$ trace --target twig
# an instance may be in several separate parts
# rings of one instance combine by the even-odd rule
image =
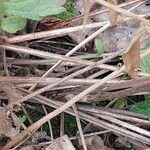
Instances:
[[[99,115],[97,114],[99,114],[113,117],[118,119],[130,121],[138,123],[141,123],[149,125],[149,121],[146,119],[142,119],[138,118],[123,114],[115,113],[107,111],[107,108],[103,110],[98,107],[90,107],[82,105],[76,105],[78,106],[78,110],[84,111],[85,113],[85,111],[94,115],[95,114]]]
[[[60,136],[61,138],[64,134],[64,113],[63,111],[60,115],[61,119],[60,117]]]
[[[107,24],[91,35],[79,44],[64,56],[70,56],[74,53],[80,48],[92,39],[98,35],[105,30],[110,26],[110,23],[107,23]],[[49,75],[56,67],[62,63],[62,60],[59,61],[46,72],[41,78],[41,79]],[[88,15],[88,11],[87,13],[88,10],[87,9],[89,8],[86,8],[85,16],[85,18],[83,19],[87,19]],[[37,83],[30,88],[29,90],[32,90],[37,86],[38,80]],[[136,8],[137,7],[133,7],[133,9],[131,8],[128,10],[130,11]],[[118,52],[117,54],[116,52],[117,55],[123,51],[123,50],[119,51]],[[88,6],[88,4],[84,4],[86,6],[84,7],[89,7]],[[85,21],[88,21],[86,20],[84,20],[84,22],[85,24]],[[87,3],[85,1],[84,1],[84,3]],[[106,59],[110,59],[109,57]]]
[[[101,4],[114,10],[128,17],[132,17],[132,18],[142,22],[144,24],[150,26],[150,21],[140,16],[126,10],[118,7],[118,6],[113,5],[103,0],[96,0],[97,2]]]
[[[105,122],[103,121],[101,121],[86,114],[79,112],[81,118],[87,121],[99,126],[107,129],[111,129],[113,131],[117,133],[128,137],[133,139],[142,141],[150,144],[150,140],[145,137],[142,136],[137,134],[130,131],[128,131],[125,129],[121,129],[121,128]],[[57,106],[55,102],[48,99],[44,97],[40,96],[36,97],[33,98],[40,102],[55,108],[59,107],[59,109],[62,104],[60,102],[57,102]],[[17,136],[13,138],[14,139],[3,148],[9,148],[13,145],[25,135],[26,135],[32,131],[28,129],[32,127],[31,126],[26,130],[22,132],[23,133],[17,135]],[[67,109],[66,112],[73,115],[73,113],[69,112],[71,111],[69,108],[69,111]],[[60,105],[58,104],[60,103]]]
[[[36,56],[43,58],[48,58],[46,59],[53,58],[65,61],[69,61],[74,62],[80,64],[89,66],[95,64],[96,63],[85,60],[82,60],[77,58],[69,57],[61,55],[51,53],[37,50],[29,48],[25,48],[20,46],[10,45],[0,45],[1,48],[5,48],[12,51],[26,53],[24,54],[28,54]],[[98,64],[100,65],[96,67],[98,67],[112,70],[115,70],[115,67],[107,65],[100,63],[102,64]],[[106,58],[103,60],[104,61]]]
[[[50,31],[46,31],[35,33],[31,33],[26,35],[22,35],[7,39],[7,42],[10,43],[17,43],[29,40],[38,39],[48,37],[55,37],[59,35],[62,35],[77,31],[82,30],[86,27],[83,25],[79,25],[81,26],[74,27],[70,27],[62,29],[58,29]],[[100,27],[105,25],[107,23],[105,22],[102,22],[98,23],[94,23],[88,24],[87,23],[86,28],[89,29]]]
[[[72,107],[74,111],[76,119],[79,132],[81,139],[82,145],[84,150],[87,150],[87,146],[85,141],[84,136],[82,129],[80,120],[79,115],[77,110],[76,105],[73,105]]]
[[[118,119],[116,119],[112,117],[106,115],[96,114],[94,115],[110,122],[120,125],[126,128],[136,132],[143,135],[150,137],[150,132],[135,126],[130,124],[123,121],[121,121]]]
[[[13,145],[15,140],[16,143],[21,138],[26,135],[33,132],[34,131],[39,128],[39,127],[50,119],[51,119],[67,109],[71,106],[73,105],[82,98],[86,95],[94,90],[109,80],[110,80],[116,77],[123,71],[124,71],[125,67],[124,66],[119,69],[120,70],[115,71],[106,77],[104,78],[99,82],[86,89],[86,90],[80,93],[69,101],[67,102],[63,105],[57,109],[50,113],[46,116],[39,120],[35,123],[29,127],[24,131],[20,134],[19,133],[15,139],[14,137]],[[110,128],[110,125],[112,129],[114,129],[117,133],[119,132],[115,130],[118,129],[120,134],[120,131],[122,134],[128,136],[124,133],[123,129],[119,129],[121,128],[115,126],[114,128],[114,126],[102,121],[100,121],[99,124],[105,128]],[[135,137],[138,139],[140,138],[141,140],[141,136],[140,135],[136,136],[137,135],[132,133],[132,138]],[[150,140],[142,137],[143,140],[144,138],[146,142],[149,143],[150,143]],[[11,142],[7,144],[10,146],[11,144]],[[129,131],[127,132],[126,130],[126,133],[129,133]],[[30,96],[33,94],[29,94]],[[34,94],[37,95],[37,94],[38,93]],[[28,97],[27,95],[26,97]],[[143,55],[144,57],[144,54]],[[7,148],[7,145],[6,146]]]
[[[51,119],[67,109],[73,105],[86,95],[94,90],[103,84],[107,81],[112,79],[118,76],[124,69],[124,67],[122,67],[122,68],[112,73],[111,74],[104,78],[99,82],[93,85],[84,91],[79,94],[69,101],[67,102],[63,105],[57,109],[53,111],[39,120],[35,123],[33,124],[20,134],[19,133],[15,139],[14,137],[14,142],[16,139],[16,142],[21,139],[26,135],[30,133],[31,133],[36,130],[42,125],[50,119]],[[35,91],[33,96],[33,93],[32,93],[27,96],[26,96],[21,100],[20,101],[24,100],[24,98],[28,99],[30,95],[32,99],[32,97],[38,95],[36,94],[40,94],[36,92],[35,94]],[[9,146],[9,143],[8,144]]]
[[[53,141],[54,140],[52,127],[51,122],[49,119],[48,122],[50,132],[51,140]],[[45,105],[42,105],[44,111],[47,116],[48,113],[46,109]]]
[[[122,97],[124,97],[135,94],[139,92],[141,92],[148,91],[150,88],[150,81],[146,81],[148,82],[143,82],[136,85],[132,87],[127,89],[123,89],[115,92],[100,92],[93,97],[93,99],[98,100],[98,99],[105,100],[109,100],[118,99]]]
[[[6,76],[10,77],[8,76],[10,76],[9,71],[7,65],[6,57],[6,53],[5,49],[2,48],[1,51],[2,49],[1,53],[2,53],[3,64]]]
[[[80,48],[92,39],[98,35],[109,27],[109,23],[108,25],[106,25],[98,30],[98,31],[95,32],[83,41],[70,51],[64,56],[70,56],[74,53]],[[62,63],[62,60],[59,61],[53,66],[43,75],[39,81],[50,74],[58,65]],[[37,83],[30,88],[30,90],[34,89],[36,86],[38,82],[37,80]]]

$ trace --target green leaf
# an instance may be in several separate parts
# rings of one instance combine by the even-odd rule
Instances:
[[[63,5],[66,10],[66,11],[63,12],[57,15],[56,17],[64,20],[67,19],[71,18],[71,17],[75,16],[76,12],[74,5],[74,0],[67,0],[67,2]]]
[[[105,51],[105,47],[103,42],[99,39],[95,39],[95,44],[96,52],[100,55],[104,53]]]
[[[27,119],[25,115],[19,115],[19,119],[21,123],[24,123],[26,120]]]
[[[145,95],[145,100],[148,100],[149,102],[150,98],[150,93],[149,95]]]
[[[114,107],[115,108],[123,108],[125,105],[126,99],[121,98],[123,99],[118,99],[115,104]]]
[[[0,29],[2,29],[8,32],[13,33],[24,28],[28,19],[36,20],[40,20],[44,17],[50,15],[55,15],[63,12],[65,9],[62,5],[66,4],[66,0],[0,0]]]
[[[150,118],[150,99],[148,99],[146,100],[132,105],[130,111],[132,111],[138,113],[143,114],[148,117]]]
[[[148,55],[146,56],[141,59],[140,66],[141,70],[145,72],[150,73],[150,55]]]
[[[49,0],[50,3],[53,3],[57,5],[63,5],[68,1],[66,0]]]
[[[149,37],[146,41],[145,48],[146,49],[150,47],[150,39]]]
[[[49,0],[17,0],[10,0],[6,2],[5,3],[6,10],[5,10],[7,14],[16,15],[20,16],[24,18],[28,18],[34,20],[38,20],[42,19],[42,17],[50,15],[55,15],[60,13],[64,11],[65,10],[63,6],[62,5],[66,2],[63,0],[53,0],[55,1]]]
[[[16,16],[8,16],[10,17],[3,18],[2,22],[1,23],[1,28],[6,31],[10,33],[14,33],[18,31],[19,30],[23,29],[25,27],[27,20],[24,18]]]

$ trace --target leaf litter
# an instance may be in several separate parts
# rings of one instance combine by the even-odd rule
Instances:
[[[19,51],[24,45],[20,43],[16,43],[18,47],[4,43],[0,45],[1,48],[10,50],[4,58],[7,67],[11,76],[0,76],[1,102],[0,116],[1,126],[0,133],[11,138],[2,149],[18,148],[39,149],[71,149],[81,148],[82,149],[94,148],[95,150],[102,149],[120,149],[124,148],[132,149],[132,147],[141,148],[141,144],[145,147],[149,148],[150,144],[150,134],[148,130],[149,124],[149,101],[150,87],[149,64],[149,45],[145,46],[145,50],[140,50],[142,44],[146,42],[147,38],[145,32],[149,37],[149,28],[150,24],[148,20],[149,9],[149,5],[139,0],[121,3],[114,0],[106,2],[102,0],[97,0],[96,6],[91,0],[88,5],[79,0],[77,4],[81,3],[78,11],[82,14],[64,21],[57,19],[53,19],[56,17],[47,17],[44,23],[50,31],[60,29],[65,27],[69,31],[71,27],[80,26],[84,22],[82,30],[87,32],[86,33],[79,31],[72,34],[66,32],[65,36],[54,38],[50,37],[43,32],[43,36],[40,40],[35,39],[42,27],[43,22],[39,21],[34,34],[30,33],[30,29],[27,25],[25,35],[13,35],[21,41],[26,35],[30,34],[29,39],[23,40],[22,42],[26,43],[30,51],[32,47],[33,52],[32,56],[25,50]],[[103,27],[97,32],[97,28],[85,29],[88,24],[92,25],[96,22],[104,22]],[[22,107],[25,107],[24,115],[27,119],[22,122],[18,120],[19,116],[18,113],[22,113]],[[68,113],[70,118],[74,116],[75,123],[77,122],[78,126],[75,127],[72,119],[68,119],[66,124],[65,120]],[[52,133],[59,139],[53,140],[47,137],[47,133]],[[142,27],[142,34],[136,37],[139,27]],[[27,56],[17,57],[19,52],[27,53]],[[36,134],[40,135],[35,142],[32,140]],[[82,8],[92,10],[88,15]],[[120,4],[123,8],[122,13],[118,12]],[[48,111],[44,111],[42,105],[46,105]],[[12,38],[8,37],[7,41],[16,41]],[[46,134],[40,133],[40,126],[42,131],[46,130]],[[60,119],[58,114],[66,113]],[[116,104],[121,100],[125,100],[122,104]],[[45,57],[45,54],[50,54],[51,57]],[[79,130],[79,124],[82,125],[82,129]],[[53,57],[54,52],[59,55]],[[67,134],[62,137],[60,133]],[[41,80],[41,74],[45,76]],[[42,60],[38,52],[42,55]],[[72,110],[72,106],[77,109]],[[130,4],[130,7],[124,7]],[[92,7],[98,7],[98,10]],[[125,14],[130,17],[126,18]],[[131,19],[133,16],[136,20]],[[111,4],[115,4],[113,8]],[[130,9],[127,13],[126,9]],[[28,122],[32,118],[32,122]],[[106,6],[109,6],[108,10]],[[130,11],[134,13],[128,13]],[[92,54],[97,53],[97,55]]]

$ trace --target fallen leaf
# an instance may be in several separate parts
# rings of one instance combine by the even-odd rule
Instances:
[[[88,150],[92,150],[90,149],[94,150],[92,149],[97,150],[106,150],[106,146],[105,148],[104,143],[103,141],[100,137],[96,135],[97,136],[93,136],[85,138],[86,143]]]
[[[112,26],[116,25],[117,21],[117,15],[118,13],[114,10],[110,8],[108,8],[109,10],[108,15],[109,13],[109,18],[111,26]],[[108,2],[114,5],[117,5],[117,0],[107,0]]]
[[[105,150],[104,142],[103,141],[99,136],[95,136],[93,139],[92,144],[95,150]]]
[[[45,150],[75,150],[74,146],[73,146],[68,137],[69,136],[64,135],[64,136],[59,138],[55,140],[47,147],[46,148]]]
[[[131,78],[136,79],[138,79],[138,77],[135,72],[135,70],[139,67],[140,61],[140,39],[143,34],[145,34],[145,30],[142,25],[141,26],[138,31],[137,31],[130,44],[123,54],[122,56],[126,71]]]
[[[11,120],[12,119],[8,117],[8,110],[7,112],[6,108],[2,107],[0,107],[0,134],[3,134],[11,138],[12,138],[20,132],[20,127],[18,123],[17,123],[15,119],[14,125],[17,127],[15,129],[13,126]],[[13,118],[12,120],[14,121]]]
[[[0,86],[0,88],[5,94],[8,98],[8,104],[15,103],[16,102],[23,97],[20,91],[17,90],[13,84],[9,83],[4,82],[6,83],[1,83]],[[13,109],[16,111],[20,110],[19,105],[15,105],[14,107],[13,105]]]
[[[124,53],[122,56],[123,60],[126,70],[126,71],[131,77],[132,78],[136,79],[137,77],[136,73],[135,72],[135,68],[136,70],[139,66],[140,60],[140,39],[137,39],[132,45],[127,53]]]

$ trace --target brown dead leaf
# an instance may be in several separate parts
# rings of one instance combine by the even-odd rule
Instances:
[[[92,144],[93,144],[93,148],[96,150],[105,150],[104,142],[103,141],[99,136],[95,136],[93,139]]]
[[[3,83],[0,84],[0,88],[5,94],[8,98],[8,104],[15,103],[16,102],[23,97],[20,91],[17,90],[13,84],[9,83],[5,83],[7,82]],[[19,105],[12,108],[15,110],[16,111],[20,110]]]
[[[74,146],[73,146],[68,137],[69,136],[64,135],[64,136],[57,139],[53,141],[53,143],[48,146],[45,150],[75,150]]]
[[[106,148],[105,148],[103,140],[98,136],[96,135],[97,136],[93,136],[85,138],[86,143],[88,150],[94,149],[95,150],[106,150]]]
[[[116,25],[117,21],[117,15],[118,13],[114,10],[110,8],[108,8],[109,10],[108,15],[109,13],[109,18],[111,26],[112,26]],[[117,5],[117,0],[107,0],[108,2],[114,5]]]
[[[140,39],[138,38],[132,45],[128,51],[128,52],[123,54],[122,56],[124,64],[126,68],[127,73],[132,77],[130,78],[135,78],[133,79],[137,78],[137,74],[136,76],[135,69],[137,69],[139,67],[140,59]]]
[[[18,125],[19,124],[15,122],[14,124],[17,125],[17,126],[15,129],[13,126],[11,118],[9,118],[8,114],[8,110],[7,112],[6,108],[2,107],[0,107],[0,134],[3,134],[11,138],[18,134],[20,131],[20,126],[18,126]]]
[[[139,66],[140,60],[140,39],[143,34],[145,34],[145,30],[143,26],[142,27],[142,23],[141,26],[138,31],[137,31],[130,44],[126,50],[123,54],[122,56],[123,60],[126,70],[126,71],[129,75],[130,76],[132,77],[130,78],[137,79],[138,79],[138,77],[135,72],[135,68],[136,70]]]

